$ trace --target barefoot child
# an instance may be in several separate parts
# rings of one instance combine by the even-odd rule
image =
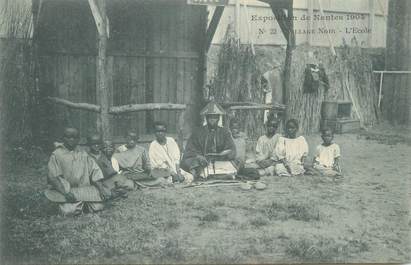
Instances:
[[[88,153],[95,161],[100,168],[103,174],[104,178],[103,185],[111,191],[116,188],[120,187],[131,190],[134,188],[134,183],[123,175],[119,173],[119,166],[117,161],[112,157],[112,153],[110,154],[106,152],[106,148],[99,134],[91,134],[87,139],[87,143],[89,147]]]
[[[230,120],[230,130],[234,143],[236,147],[236,164],[239,168],[243,168],[246,160],[246,137],[245,133],[241,132],[240,129],[240,123],[238,119],[234,118]]]
[[[236,154],[235,165],[238,171],[238,179],[250,179],[254,180],[260,178],[260,175],[258,169],[251,167],[247,167],[246,162],[246,134],[240,131],[240,121],[236,118],[230,119],[230,130],[232,138],[236,148]]]
[[[56,150],[51,155],[48,164],[48,181],[52,189],[46,191],[46,197],[55,202],[58,202],[61,215],[76,215],[82,213],[85,209],[91,212],[100,211],[105,207],[102,201],[110,196],[109,191],[103,187],[103,182],[104,177],[102,171],[94,160],[85,152],[78,148],[78,144],[80,137],[78,130],[74,128],[64,128],[63,143],[56,146]],[[62,200],[53,200],[57,196],[48,196],[47,194],[55,194],[62,195]],[[83,193],[90,193],[90,197]]]
[[[156,140],[152,141],[149,147],[149,152],[148,152],[153,172],[159,169],[165,170],[166,173],[164,177],[166,178],[169,183],[176,183],[183,182],[187,184],[191,183],[193,180],[193,176],[189,173],[185,171],[180,168],[180,161],[181,155],[180,150],[178,145],[173,138],[167,136],[167,127],[165,123],[161,122],[155,122],[154,125],[155,136]]]
[[[151,172],[151,166],[149,157],[147,151],[142,146],[137,145],[138,135],[134,132],[129,132],[126,137],[126,144],[119,147],[113,156],[117,161],[120,169],[122,173],[128,178],[134,181],[136,185],[152,186],[156,186],[161,185],[162,179],[152,175]]]
[[[304,162],[306,157],[308,153],[308,144],[303,136],[297,136],[297,132],[299,128],[298,120],[292,119],[287,121],[285,130],[286,136],[284,137],[280,137],[276,146],[276,153],[281,163],[276,164],[276,171],[277,175],[282,176],[301,175],[305,173],[304,166]]]
[[[276,147],[279,139],[281,135],[276,133],[278,126],[278,121],[274,119],[268,119],[265,125],[266,129],[266,133],[258,139],[256,147],[256,162],[259,168],[260,175],[273,175],[275,170],[275,166],[279,161],[278,157],[276,153]]]
[[[331,129],[327,128],[322,130],[321,136],[323,143],[317,146],[313,164],[314,169],[316,169],[321,175],[330,176],[334,176],[341,175],[340,158],[340,150],[339,146],[335,143],[333,143],[333,133]]]

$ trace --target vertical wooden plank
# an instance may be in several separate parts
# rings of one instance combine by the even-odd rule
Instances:
[[[157,52],[161,51],[162,47],[161,43],[162,37],[161,25],[162,19],[162,9],[157,7],[156,9],[153,4],[152,9],[153,14],[154,12],[153,18],[158,18],[153,20],[153,40],[154,40],[152,48],[154,48],[150,51]],[[153,72],[153,102],[160,102],[161,84],[161,58],[153,58],[154,67]],[[159,120],[161,116],[160,115],[159,111],[153,111],[152,114],[153,120]],[[152,120],[150,126],[148,129],[149,130],[152,128]]]
[[[145,103],[144,78],[145,75],[144,70],[144,58],[140,58],[136,57],[138,58],[133,58],[130,64],[130,90],[131,94],[130,98],[132,99],[130,103]],[[139,134],[145,133],[146,126],[145,123],[145,112],[137,112],[132,114],[131,121],[132,127],[137,129]]]
[[[118,83],[119,84],[118,91],[120,91],[119,98],[119,105],[127,104],[128,98],[126,93],[128,80],[127,81],[128,75],[126,74],[127,70],[127,66],[126,57],[118,57],[119,62]],[[119,115],[119,130],[125,132],[130,131],[131,129],[127,124],[128,113],[123,115]]]
[[[145,103],[145,96],[146,98],[145,91],[145,82],[146,84],[145,77],[145,58],[139,58],[138,61],[138,65],[137,63],[139,74],[139,78],[137,81],[137,87],[138,95],[137,93],[138,99],[138,103]],[[139,112],[139,117],[138,115],[139,120],[140,134],[144,133],[147,131],[146,122],[146,112]]]
[[[185,16],[184,18],[185,10],[185,5],[180,5],[177,10],[176,21],[176,51],[183,51],[184,47],[185,39],[184,41],[185,33]],[[184,95],[185,91],[184,84],[184,59],[179,57],[176,61],[176,74],[175,78],[176,84],[176,103],[185,103]],[[181,113],[177,114],[179,119],[179,125],[181,128],[180,143],[180,147],[182,151],[182,140],[184,137],[184,127],[188,116],[188,112],[186,111]]]
[[[96,87],[95,76],[96,68],[96,64],[95,57],[93,56],[87,56],[87,60],[85,66],[86,71],[85,72],[85,80],[86,78],[85,89],[88,91],[87,102],[91,103],[96,104],[96,92],[94,88]],[[96,124],[97,117],[97,113],[93,113],[89,112],[88,114],[87,125],[90,129],[90,131],[95,132],[97,131]],[[111,91],[109,83],[107,84],[108,90],[109,91]],[[111,134],[111,129],[110,131],[110,136]],[[110,73],[109,70],[108,73]]]
[[[191,121],[193,117],[192,108],[191,93],[192,89],[191,85],[189,81],[190,74],[190,70],[189,59],[182,59],[183,65],[184,91],[184,103],[188,106],[186,111],[185,120]],[[183,9],[183,16],[184,20],[183,35],[182,43],[183,51],[189,51],[189,24],[191,20],[190,16],[189,15],[189,10],[191,7],[187,5],[185,5]]]
[[[193,103],[191,97],[191,93],[193,88],[190,81],[191,71],[192,71],[191,66],[189,59],[184,59],[183,62],[184,76],[183,74],[184,80],[183,79],[184,85],[183,84],[184,89],[184,103],[188,105],[187,114],[185,117],[186,121],[191,120],[193,116],[192,115],[193,113],[191,112]]]
[[[73,57],[73,56],[68,55],[64,57],[66,57],[67,67],[64,74],[65,76],[66,81],[65,83],[69,92],[70,96],[70,100],[74,102],[79,102],[79,89],[78,85],[79,81],[79,77],[76,73],[76,61]],[[70,121],[79,131],[81,135],[82,133],[81,122],[81,118],[79,114],[79,110],[74,109],[70,109]]]
[[[312,32],[311,31],[313,28],[313,24],[314,20],[313,15],[314,15],[313,8],[313,0],[307,0],[308,17],[309,15],[310,19],[307,20],[307,26],[308,32]],[[312,45],[312,35],[314,34],[306,34],[307,37],[307,41],[309,45]]]
[[[176,83],[176,103],[184,104],[184,61],[180,58],[176,60],[176,79],[175,77]],[[184,129],[186,117],[187,115],[184,114],[184,110],[181,114],[177,114],[178,116],[179,126],[182,131],[181,134],[182,134],[180,137],[184,138]],[[179,147],[182,148],[182,146]]]
[[[106,63],[107,69],[107,86],[109,93],[109,102],[110,106],[114,106],[114,93],[115,95],[113,82],[114,68],[114,57],[112,56],[107,56],[107,65]],[[114,115],[110,115],[110,134],[113,138],[118,135],[117,134],[115,123],[116,123],[116,118]],[[90,87],[93,87],[91,83]]]
[[[197,77],[194,82],[192,90],[194,95],[192,96],[194,104],[193,107],[193,112],[192,110],[194,116],[192,120],[195,121],[200,119],[199,113],[202,107],[204,106],[203,89],[206,79],[206,72],[207,68],[206,59],[206,53],[204,43],[205,36],[207,24],[207,16],[206,7],[202,6],[196,8],[198,13],[196,14],[198,26],[195,32],[195,40],[197,40],[197,46],[193,47],[194,51],[198,52],[199,57],[195,64],[196,73]]]
[[[118,81],[119,79],[119,58],[114,56],[113,57],[113,77],[112,75],[113,83],[112,93],[113,97],[113,106],[121,105],[120,104],[121,93],[120,89],[121,83],[120,85]],[[113,117],[113,135],[118,136],[120,124],[120,117],[121,116],[117,115]]]
[[[176,51],[176,29],[175,20],[176,14],[175,12],[176,8],[176,4],[169,6],[169,11],[167,17],[167,34],[168,52],[172,52]],[[174,63],[175,59],[169,57],[168,61],[167,80],[168,78],[167,86],[168,96],[166,102],[170,102],[175,103],[175,94],[176,90],[175,85],[175,67]],[[169,129],[175,132],[176,125],[175,112],[173,111],[166,111],[166,122],[170,124]]]
[[[159,93],[160,93],[159,97],[160,101],[157,102],[167,102],[168,100],[170,90],[168,86],[168,78],[170,73],[169,64],[169,58],[161,58],[161,84]],[[167,4],[167,8],[161,9],[161,51],[169,51],[169,23],[170,13],[168,9],[170,8]],[[168,111],[160,111],[160,120],[164,122],[168,122]]]
[[[401,80],[401,84],[400,89],[401,89],[400,96],[400,105],[399,103],[400,108],[399,113],[400,123],[402,124],[406,124],[409,120],[409,114],[410,116],[409,109],[409,104],[410,104],[408,96],[408,92],[411,88],[408,82],[408,74],[403,74],[401,75],[400,76]]]
[[[371,48],[373,47],[374,40],[375,24],[375,5],[374,1],[376,0],[369,0],[369,13],[368,26],[371,31],[372,34],[368,34],[368,47]]]
[[[131,93],[130,84],[131,77],[130,74],[130,57],[127,56],[123,57],[123,58],[125,65],[125,69],[123,73],[124,77],[123,96],[122,101],[122,105],[124,104],[128,104],[132,103]],[[131,120],[133,113],[128,113],[124,115],[122,115],[124,119],[123,120],[125,129],[126,127],[126,131],[133,131],[137,133],[137,131],[135,127],[131,124]]]
[[[407,121],[410,127],[411,123],[411,90],[410,88],[406,91],[408,91],[407,97],[408,113],[408,121]],[[411,84],[411,75],[408,75],[407,78],[407,83],[408,85]]]
[[[104,139],[110,139],[109,122],[109,113],[108,115],[109,107],[109,102],[107,86],[106,73],[106,59],[107,39],[107,35],[104,29],[98,37],[98,48],[97,67],[96,78],[97,82],[96,90],[97,88],[96,96],[97,94],[98,103],[101,107],[101,112],[97,123],[98,125],[97,127],[101,134]],[[98,3],[101,15],[102,21],[102,28],[105,29],[107,25],[106,17],[106,0],[100,0]]]
[[[178,32],[178,19],[182,5],[180,4],[175,4],[173,10],[171,14],[170,27],[170,32],[171,46],[170,51],[177,51],[178,43],[178,38],[177,40]],[[169,98],[169,102],[176,103],[177,101],[177,89],[178,89],[176,81],[178,73],[177,70],[177,62],[178,58],[174,59],[170,59],[171,65],[170,70],[171,70],[169,78],[170,79],[169,83],[170,91]],[[177,122],[178,124],[178,113],[175,111],[170,112],[169,119],[173,125],[172,129],[176,132],[178,127]]]

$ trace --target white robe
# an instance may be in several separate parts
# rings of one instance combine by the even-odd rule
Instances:
[[[178,146],[174,139],[170,137],[166,137],[166,141],[165,145],[162,145],[155,140],[150,144],[149,151],[149,157],[152,168],[156,168],[167,169],[172,173],[177,174],[177,167],[180,163],[181,154]],[[181,169],[180,168],[181,173],[185,178],[185,182],[190,182],[193,180],[193,176],[189,173]],[[171,178],[168,180],[171,181]]]
[[[340,149],[338,145],[334,143],[332,145],[326,146],[321,145],[317,146],[316,150],[314,163],[313,168],[317,170],[323,175],[329,176],[333,176],[340,175],[340,173],[335,170],[334,169],[335,159],[340,157]]]
[[[308,144],[303,136],[299,136],[298,138],[292,139],[284,137],[280,137],[276,146],[276,154],[280,160],[285,159],[289,166],[291,171],[291,175],[299,175],[305,172],[301,159],[308,155]],[[290,175],[283,164],[276,164],[276,173],[281,176],[281,175],[286,176]]]

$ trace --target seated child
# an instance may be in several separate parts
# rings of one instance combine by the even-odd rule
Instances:
[[[276,153],[281,163],[276,164],[276,171],[277,175],[282,176],[302,175],[305,172],[304,167],[304,161],[308,153],[308,145],[304,137],[302,136],[297,137],[297,132],[299,128],[298,120],[291,119],[287,121],[285,130],[286,136],[284,137],[279,137],[278,143],[276,147]]]
[[[275,170],[275,166],[279,161],[278,157],[276,153],[276,147],[279,139],[281,135],[276,133],[278,126],[278,120],[274,119],[268,119],[265,125],[266,129],[266,133],[258,139],[256,147],[256,162],[259,167],[260,175],[274,175]]]
[[[254,167],[250,167],[250,165],[246,165],[246,137],[245,133],[240,131],[240,123],[237,118],[233,118],[230,122],[230,130],[233,141],[236,148],[236,152],[235,165],[237,169],[238,173],[238,178],[243,179],[259,179],[260,177],[259,170]]]
[[[339,146],[335,143],[333,143],[333,133],[331,129],[327,128],[322,130],[321,136],[323,143],[317,146],[315,155],[313,163],[313,167],[322,175],[330,176],[334,176],[341,175],[340,158],[340,150]]]
[[[52,200],[56,196],[47,197],[50,192],[46,191],[46,197],[55,202],[58,202],[60,211],[64,215],[76,215],[81,213],[85,210],[92,211],[98,211],[104,208],[102,201],[111,195],[108,190],[104,188],[102,182],[104,177],[102,172],[94,160],[85,152],[78,148],[78,144],[80,137],[78,130],[74,128],[65,128],[63,136],[63,143],[56,146],[56,150],[51,155],[48,164],[48,181],[54,191],[63,196],[62,200]],[[83,196],[83,191],[87,191],[95,196]],[[91,199],[88,197],[94,197]]]
[[[151,186],[155,186],[160,184],[155,177],[151,175],[151,167],[148,155],[146,149],[136,144],[138,138],[137,134],[133,132],[129,132],[126,137],[127,143],[119,147],[113,156],[117,160],[119,167],[123,174],[127,176],[127,178],[131,179],[135,181],[137,185],[141,185],[143,180],[145,185]]]
[[[165,123],[159,122],[155,122],[154,126],[155,134],[156,139],[151,142],[149,149],[149,156],[151,165],[153,170],[152,172],[157,170],[155,169],[162,169],[166,171],[165,177],[169,183],[178,182],[184,182],[188,184],[193,181],[193,175],[185,171],[180,168],[180,161],[181,155],[180,150],[177,144],[173,138],[166,136],[167,128]]]
[[[238,118],[234,118],[230,120],[230,130],[233,141],[236,147],[236,155],[235,162],[239,169],[240,168],[244,167],[246,159],[246,137],[245,133],[241,132],[240,129],[240,124]]]
[[[92,134],[87,139],[87,143],[89,147],[88,153],[95,161],[102,171],[104,178],[103,184],[111,191],[116,188],[121,187],[127,189],[134,189],[134,183],[123,175],[119,175],[119,169],[118,162],[112,157],[112,153],[102,151],[107,149],[103,148],[103,143],[101,137],[97,134]]]
[[[117,160],[113,155],[115,151],[115,147],[113,142],[108,140],[106,140],[103,142],[103,146],[102,151],[105,155],[111,162],[111,164],[113,168],[117,173],[121,173],[121,171]]]

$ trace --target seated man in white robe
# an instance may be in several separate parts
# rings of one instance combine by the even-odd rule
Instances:
[[[180,168],[180,159],[181,155],[180,150],[177,144],[173,138],[166,136],[167,128],[165,124],[161,122],[155,122],[154,127],[156,140],[151,143],[149,149],[149,153],[150,163],[152,168],[152,172],[154,172],[158,169],[162,169],[166,170],[169,174],[167,178],[169,183],[176,182],[180,182],[191,183],[193,180],[193,176],[189,173],[185,171]]]

